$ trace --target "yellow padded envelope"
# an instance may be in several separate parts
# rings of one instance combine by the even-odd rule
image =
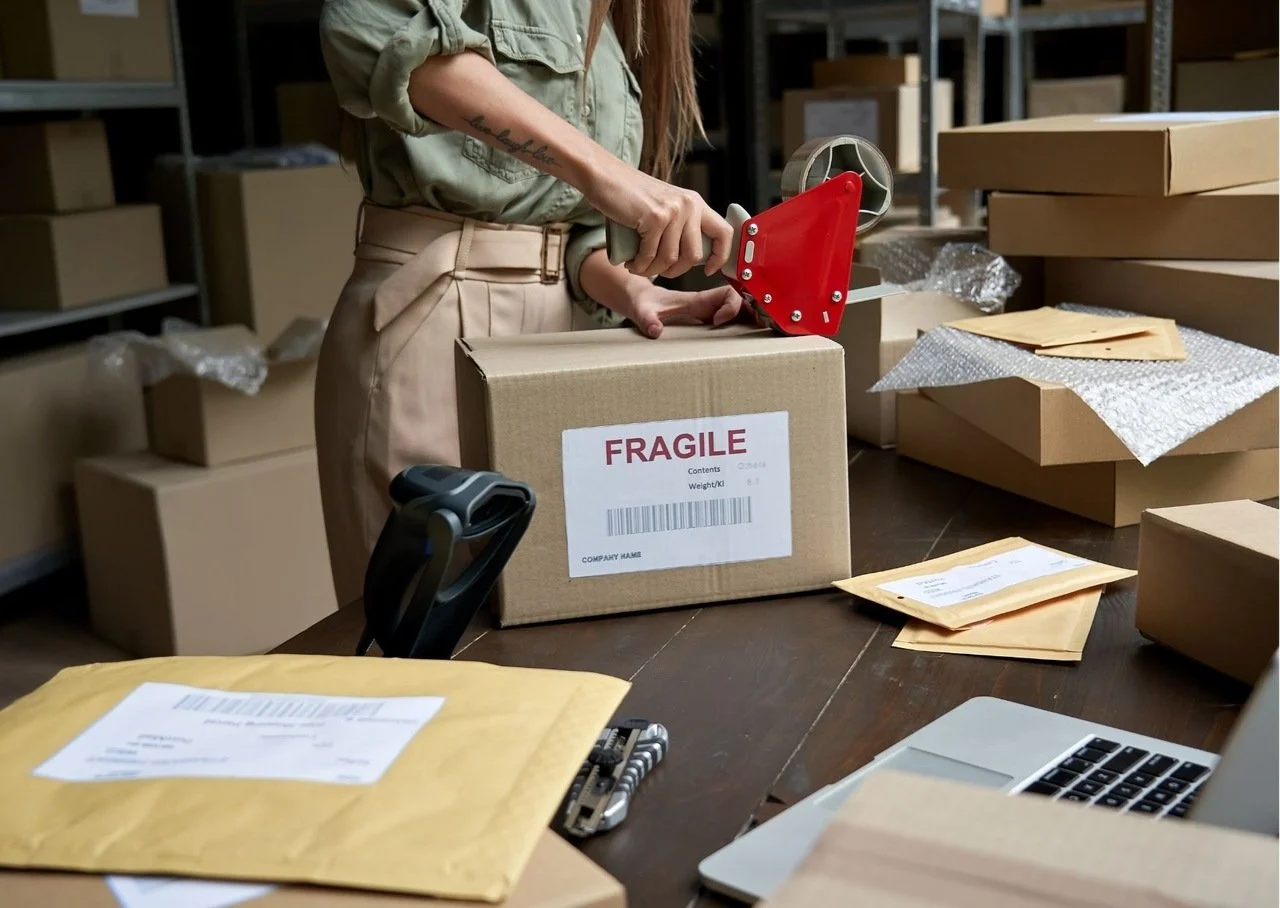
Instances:
[[[468,662],[275,655],[247,657],[174,657],[71,668],[0,714],[0,866],[307,883],[496,902],[508,897],[586,755],[630,686],[623,680],[589,673],[507,668]],[[354,698],[443,698],[443,702],[385,767],[365,765],[338,747],[352,777],[377,776],[359,783],[251,778],[194,777],[69,781],[46,777],[54,766],[61,773],[116,720],[115,706],[166,685],[234,693],[223,700],[241,702],[244,692]],[[349,715],[335,707],[303,716],[355,721],[366,739],[397,732],[394,722],[373,723],[366,711]],[[287,737],[308,735],[310,730],[282,721],[281,727],[253,726],[254,734],[282,736],[256,744],[253,752],[298,745]],[[269,709],[214,711],[208,723],[270,720]],[[164,748],[163,718],[128,744]],[[235,761],[190,763],[206,773],[226,772]],[[202,710],[219,697],[189,701]],[[221,731],[213,725],[199,728],[199,736]],[[292,699],[276,697],[296,717]],[[114,772],[108,748],[102,766]],[[169,758],[144,755],[161,767]]]

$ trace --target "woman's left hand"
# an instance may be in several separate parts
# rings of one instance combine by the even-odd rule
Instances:
[[[644,281],[645,285],[629,293],[627,304],[614,310],[635,324],[642,333],[651,338],[659,338],[665,325],[689,325],[706,324],[721,326],[738,318],[742,310],[742,298],[731,286],[726,285],[700,291],[679,291],[667,289]]]

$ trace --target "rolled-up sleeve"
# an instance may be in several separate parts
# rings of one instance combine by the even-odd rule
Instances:
[[[602,223],[576,225],[572,228],[565,256],[565,264],[571,295],[575,303],[597,323],[606,327],[616,327],[624,324],[625,318],[592,300],[582,288],[580,274],[583,264],[592,253],[606,247],[606,232]]]
[[[466,24],[460,11],[466,0],[328,0],[320,17],[320,37],[325,63],[342,108],[360,119],[378,118],[405,135],[421,136],[443,131],[448,128],[421,115],[413,106],[407,94],[410,74],[429,58],[476,50],[492,60],[492,52],[487,36]]]

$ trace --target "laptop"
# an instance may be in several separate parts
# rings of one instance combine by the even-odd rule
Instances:
[[[750,903],[767,897],[800,866],[835,813],[869,773],[888,768],[1004,790],[1014,795],[1074,801],[1098,809],[1143,814],[1163,823],[1190,820],[1272,835],[1280,834],[1278,778],[1280,774],[1277,685],[1278,652],[1253,691],[1220,755],[995,698],[973,698],[897,743],[857,771],[807,797],[703,860],[698,871],[708,889]]]

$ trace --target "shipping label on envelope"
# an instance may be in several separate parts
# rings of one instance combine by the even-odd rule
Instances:
[[[1080,661],[1101,598],[1102,588],[1096,587],[1071,594],[953,631],[914,619],[909,620],[893,643],[893,647],[915,651],[1059,661]]]
[[[953,630],[1080,591],[1135,576],[1137,572],[1094,562],[1027,541],[1017,536],[917,564],[865,575],[835,583],[838,588],[928,623]]]
[[[578,769],[630,685],[622,680],[589,673],[507,668],[468,662],[276,655],[247,657],[175,657],[76,667],[0,713],[0,866],[273,883],[301,883],[495,902],[507,899]]]

